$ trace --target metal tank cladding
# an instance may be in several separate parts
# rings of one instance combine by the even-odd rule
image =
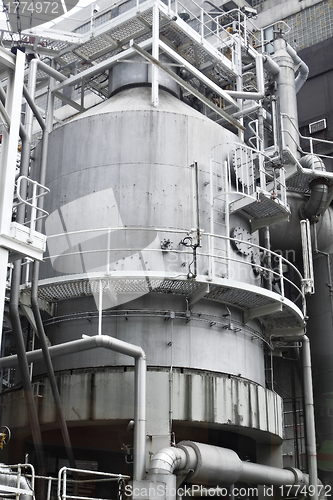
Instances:
[[[103,310],[102,332],[142,347],[146,351],[148,366],[148,434],[158,438],[151,450],[156,451],[170,440],[170,418],[175,422],[186,422],[188,429],[208,424],[236,432],[240,428],[267,432],[281,439],[281,407],[276,395],[265,389],[264,356],[259,324],[254,320],[244,325],[241,310],[203,299],[193,305],[189,316],[188,294],[180,290],[196,290],[196,282],[188,276],[193,269],[193,250],[180,242],[195,235],[199,205],[200,229],[209,234],[211,211],[209,191],[211,149],[217,145],[238,142],[236,136],[187,105],[169,92],[160,88],[158,108],[151,105],[151,88],[142,86],[122,89],[106,101],[52,132],[49,145],[47,184],[50,191],[46,208],[50,214],[46,222],[48,253],[41,270],[41,286],[50,288],[57,298],[56,315],[46,326],[46,334],[54,345],[97,333],[99,320],[96,309]],[[72,426],[80,422],[123,422],[133,418],[133,402],[132,373],[126,368],[134,362],[124,355],[96,350],[54,359],[54,368],[60,375],[61,392],[66,403],[66,415]],[[203,238],[197,265],[197,275],[208,278],[208,241]],[[227,240],[216,238],[214,252],[225,255]],[[234,215],[234,226],[250,229],[247,221]],[[45,406],[42,412],[44,423],[50,422],[55,415]],[[255,282],[252,272],[242,275],[243,282]],[[198,166],[198,201],[196,194],[195,161]],[[35,366],[35,373],[43,374],[43,366]],[[225,227],[221,223],[221,236],[227,236]],[[210,283],[214,284],[214,276],[209,276]],[[94,386],[94,396],[89,393]]]

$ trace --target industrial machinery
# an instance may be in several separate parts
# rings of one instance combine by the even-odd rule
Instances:
[[[3,310],[1,424],[11,427],[11,442],[2,452],[6,463],[28,462],[44,478],[38,496],[167,499],[192,493],[251,497],[279,495],[308,495],[316,498],[330,495],[331,486],[318,480],[310,344],[306,328],[323,310],[323,296],[314,290],[313,256],[326,252],[328,266],[333,176],[311,140],[298,135],[296,93],[305,81],[309,70],[283,36],[285,25],[278,22],[271,30],[257,29],[252,9],[216,9],[211,2],[145,0],[127,1],[93,11],[90,19],[73,33],[32,29],[19,34],[15,50],[0,49],[3,88],[0,93],[3,128],[1,175],[1,301]],[[286,367],[292,358],[302,370],[301,378],[288,377]],[[21,468],[15,491],[30,496],[20,482]],[[4,45],[13,45],[8,33],[3,34]],[[312,319],[307,310],[307,296],[311,296]],[[60,468],[57,491],[53,479]],[[17,144],[21,149],[17,174]],[[21,121],[22,96],[25,112]]]

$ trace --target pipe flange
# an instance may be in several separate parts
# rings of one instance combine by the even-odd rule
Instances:
[[[329,179],[328,179],[324,177],[317,177],[315,178],[311,178],[313,179],[309,180],[309,188],[312,189],[312,187],[318,184],[323,184],[329,187],[330,183]]]
[[[290,467],[286,467],[283,469],[288,470],[289,470],[294,473],[295,479],[294,486],[305,486],[308,484],[307,477],[302,471],[296,468]]]

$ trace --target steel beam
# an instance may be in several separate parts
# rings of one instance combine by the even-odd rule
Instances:
[[[189,304],[191,307],[196,303],[202,299],[206,295],[210,292],[210,289],[209,284],[205,284],[193,292],[191,294],[189,297]]]
[[[15,70],[10,69],[6,102],[6,111],[10,120],[10,127],[9,132],[4,132],[3,137],[2,151],[0,169],[0,176],[1,180],[0,187],[0,235],[10,235],[10,230],[12,217],[13,197],[15,181],[17,151],[21,118],[21,109],[23,89],[25,57],[24,53],[18,49],[16,56],[4,50],[0,46],[0,60],[6,61],[7,66],[12,67],[13,60],[15,63]],[[0,248],[0,325],[2,330],[2,328],[5,294],[8,257],[9,253],[7,248]],[[1,335],[0,337],[0,353],[1,351]]]
[[[121,53],[113,56],[105,60],[78,74],[71,77],[60,83],[55,85],[54,90],[58,91],[67,86],[72,86],[79,83],[83,80],[87,81],[95,75],[104,71],[108,69],[122,60],[134,54],[135,52],[134,48],[130,48],[125,50]],[[152,38],[151,38],[143,42],[139,46],[145,49],[151,47],[152,43]]]
[[[138,45],[131,40],[130,46],[134,48],[136,52],[140,54],[155,65],[156,65],[165,72],[180,85],[187,90],[220,116],[224,118],[231,124],[235,127],[241,130],[245,130],[245,128],[238,120],[234,119],[227,113],[221,108],[220,108],[189,84],[176,74],[167,67],[154,58],[147,52]]]
[[[225,91],[215,83],[199,70],[189,63],[188,61],[173,50],[164,42],[160,40],[159,43],[160,48],[166,53],[173,59],[183,66],[196,77],[222,98],[235,107],[239,108],[238,103]]]
[[[273,302],[275,303],[268,304],[250,309],[244,312],[244,322],[247,323],[252,319],[258,318],[278,312],[282,311],[283,304],[278,302]]]

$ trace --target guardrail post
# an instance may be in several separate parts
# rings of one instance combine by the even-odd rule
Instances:
[[[284,280],[283,271],[282,256],[279,256],[279,269],[280,281],[281,295],[284,299],[285,296],[284,289]]]

